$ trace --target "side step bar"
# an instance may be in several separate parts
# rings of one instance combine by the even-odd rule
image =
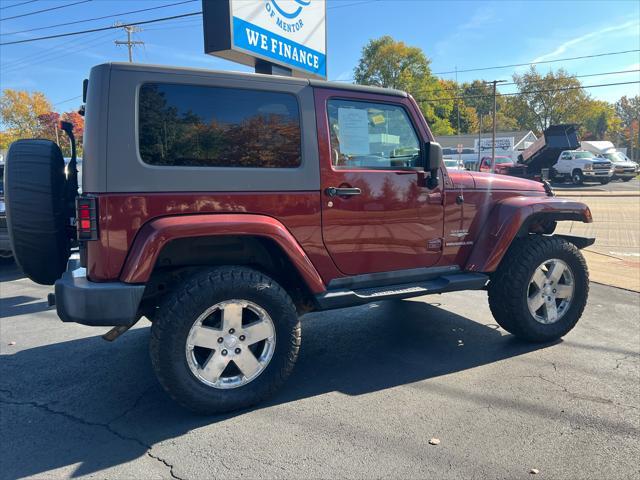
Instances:
[[[369,288],[355,289],[334,289],[315,296],[316,302],[321,310],[325,310],[360,305],[379,300],[408,298],[430,294],[464,290],[475,290],[484,289],[489,277],[483,273],[463,272],[449,275],[444,275],[430,280]]]

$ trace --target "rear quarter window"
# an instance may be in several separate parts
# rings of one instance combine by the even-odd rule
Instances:
[[[147,83],[139,87],[138,144],[140,156],[145,163],[158,166],[265,168],[297,168],[302,164],[301,143],[301,132],[298,101],[294,95],[286,93],[241,89],[175,84]]]

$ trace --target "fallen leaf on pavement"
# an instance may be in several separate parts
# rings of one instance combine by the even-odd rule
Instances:
[[[429,440],[429,444],[433,445],[437,445],[440,444],[440,439],[436,438],[432,438]]]
[[[539,472],[539,470],[535,468],[532,468],[530,471],[531,474],[538,474]]]

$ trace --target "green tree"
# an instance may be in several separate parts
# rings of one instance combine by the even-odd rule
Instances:
[[[453,107],[452,92],[444,89],[442,83],[432,74],[429,66],[430,62],[420,48],[408,46],[404,42],[396,41],[389,36],[371,40],[363,49],[360,60],[354,71],[354,83],[402,90],[411,94],[417,101],[434,134],[449,134],[453,133],[449,119]]]
[[[554,124],[567,123],[580,123],[579,112],[580,108],[588,98],[579,81],[561,68],[555,73],[551,71],[542,77],[533,65],[528,72],[521,75],[514,74],[513,79],[519,91],[512,105],[512,109],[521,126],[524,124],[531,125],[530,128],[539,132]]]
[[[617,142],[621,128],[621,122],[616,113],[614,106],[607,102],[593,99],[587,99],[579,109],[580,125],[580,135],[582,139],[589,140],[611,140]]]

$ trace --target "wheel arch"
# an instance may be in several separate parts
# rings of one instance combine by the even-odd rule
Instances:
[[[302,248],[282,223],[273,218],[261,215],[243,214],[213,214],[209,215],[187,215],[164,217],[150,221],[141,228],[134,241],[121,273],[120,280],[127,283],[147,283],[155,272],[163,268],[183,268],[238,263],[252,266],[282,280],[286,272],[291,276],[287,280],[293,284],[297,282],[311,294],[320,293],[326,289],[320,276]]]
[[[492,272],[496,270],[514,239],[524,237],[531,234],[553,234],[557,221],[578,221],[586,223],[592,223],[592,216],[588,207],[584,203],[552,197],[511,197],[495,205],[479,234],[476,242],[465,266],[465,270],[483,272]],[[579,248],[587,245],[577,237],[565,236]]]

